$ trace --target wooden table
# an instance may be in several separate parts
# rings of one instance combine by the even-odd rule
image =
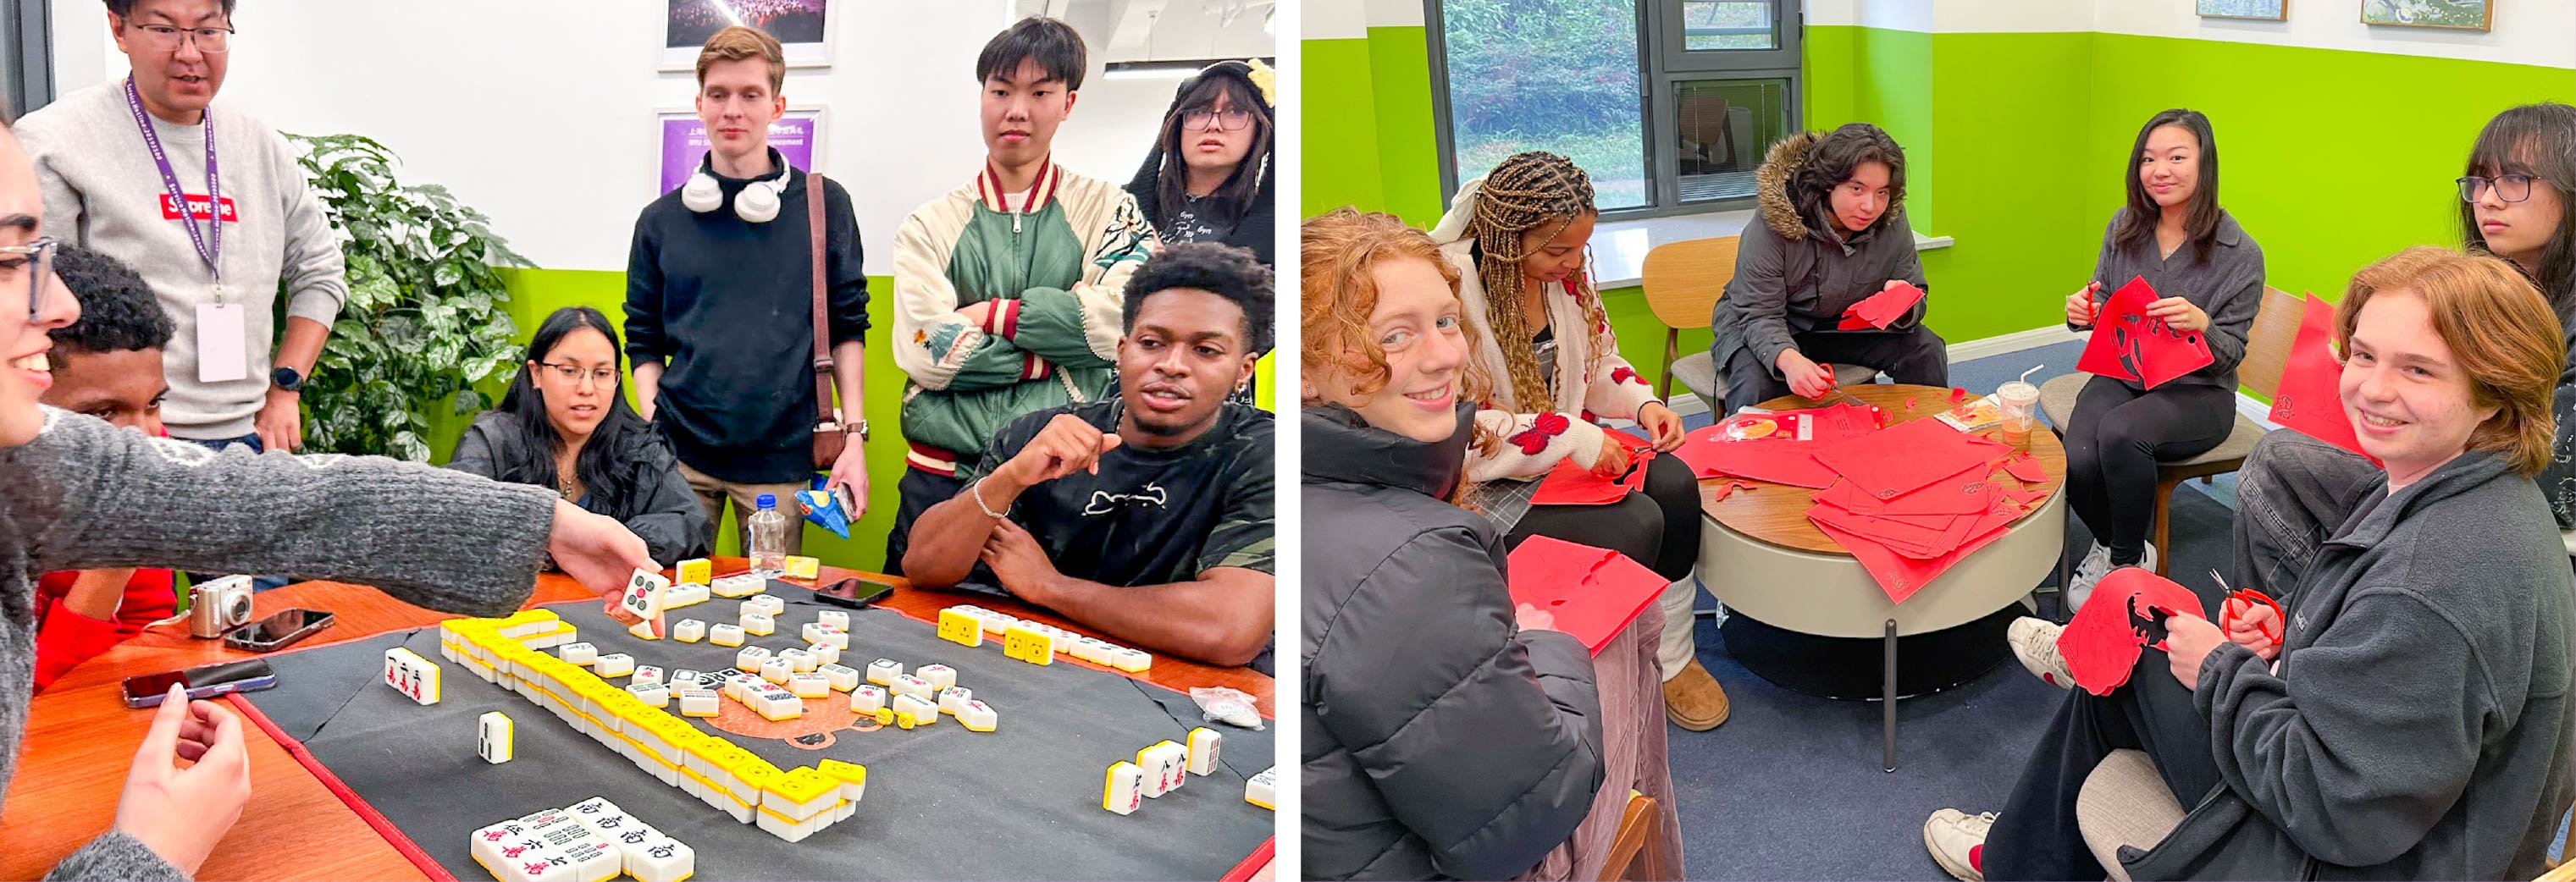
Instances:
[[[188,636],[184,623],[156,628],[64,674],[32,703],[29,726],[0,817],[0,879],[35,879],[111,825],[124,776],[149,725],[150,712],[123,707],[123,678],[254,656]],[[426,879],[421,871],[257,727],[247,727],[253,794],[237,823],[200,868],[202,879]],[[402,603],[369,586],[307,581],[256,595],[254,617],[298,606],[335,612],[336,624],[287,652],[420,627],[457,617]],[[900,579],[826,566],[821,582],[856,576],[898,586],[879,606],[932,622],[940,608],[967,602],[1081,633],[1095,634],[1071,621],[1006,598],[916,590]],[[1160,654],[1141,679],[1185,692],[1194,686],[1226,686],[1252,694],[1264,716],[1274,716],[1274,680],[1245,668],[1215,668]],[[550,573],[540,576],[529,605],[598,597],[566,576]],[[716,558],[718,573],[742,570],[743,558]]]
[[[1732,613],[1725,626],[1738,661],[1767,680],[1804,692],[1846,698],[1874,693],[1884,704],[1884,763],[1894,770],[1896,697],[1935,691],[1983,671],[2006,650],[1993,618],[2024,597],[2063,558],[2065,449],[2053,433],[2035,426],[2028,447],[2048,478],[2030,488],[2047,493],[2042,502],[2013,521],[2006,535],[1965,558],[1898,604],[1841,545],[1817,529],[1807,516],[1815,489],[1758,481],[1717,499],[1728,477],[1702,481],[1702,545],[1697,571],[1700,580]],[[1856,400],[1886,411],[1890,425],[1933,416],[1954,406],[1947,388],[1893,384],[1854,384],[1821,401],[1790,395],[1761,403],[1766,410],[1809,408]],[[1902,670],[1896,664],[1901,640],[1909,644],[1908,657],[1934,659]],[[1853,651],[1862,639],[1878,643],[1880,665]],[[2017,490],[2024,486],[1998,469],[1993,479]],[[1981,433],[2000,439],[1999,427]],[[1877,689],[1865,685],[1873,674]]]

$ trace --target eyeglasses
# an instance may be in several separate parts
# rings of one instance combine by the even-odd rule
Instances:
[[[1248,127],[1253,119],[1250,111],[1234,108],[1222,111],[1203,108],[1184,111],[1181,122],[1185,128],[1197,130],[1220,128],[1225,131],[1240,131]]]
[[[146,47],[159,51],[174,52],[186,41],[192,39],[201,53],[218,54],[228,51],[229,38],[236,30],[230,27],[213,27],[183,28],[160,24],[140,24],[134,26],[145,35],[142,41]]]
[[[2480,176],[2465,176],[2457,179],[2462,200],[2473,203],[2479,200],[2484,190],[2492,186],[2501,200],[2508,203],[2521,203],[2529,198],[2533,182],[2541,179],[2525,174],[2511,174],[2492,178]]]
[[[573,385],[577,388],[585,378],[600,388],[613,387],[619,378],[619,370],[612,367],[588,369],[572,364],[539,363],[540,367],[547,368],[564,383]]]
[[[47,283],[52,277],[50,266],[58,245],[57,240],[51,237],[40,237],[23,246],[0,246],[0,254],[26,256],[14,259],[0,259],[0,274],[25,270],[29,280],[28,303],[28,323],[33,324],[40,323],[48,306],[47,293],[50,287]]]

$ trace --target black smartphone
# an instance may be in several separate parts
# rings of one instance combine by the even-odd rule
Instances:
[[[275,675],[266,661],[253,659],[127,678],[123,683],[126,705],[130,708],[154,707],[162,703],[172,685],[184,683],[189,700],[204,699],[228,693],[255,691],[275,686]]]
[[[291,644],[331,625],[334,620],[333,614],[327,611],[296,608],[285,610],[264,618],[243,624],[226,632],[224,639],[228,646],[252,652],[269,652]]]
[[[857,578],[848,578],[826,585],[822,585],[812,589],[813,599],[819,602],[853,608],[864,608],[884,599],[894,590],[893,585],[871,582]]]

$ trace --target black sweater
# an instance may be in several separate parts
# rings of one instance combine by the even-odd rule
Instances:
[[[718,479],[744,483],[797,483],[812,475],[811,432],[815,411],[812,369],[811,272],[806,200],[808,176],[798,171],[782,195],[780,214],[767,223],[751,224],[735,215],[731,201],[752,180],[775,180],[777,172],[759,179],[718,178],[727,203],[702,214],[684,207],[676,190],[651,202],[638,218],[629,260],[625,326],[627,353],[635,363],[667,362],[654,421],[682,462]],[[825,181],[827,313],[832,344],[862,340],[869,325],[861,245],[849,194],[835,182]],[[787,169],[773,149],[773,166]]]

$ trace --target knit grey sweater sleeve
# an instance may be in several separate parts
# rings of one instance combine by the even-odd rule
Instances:
[[[153,882],[164,880],[186,880],[190,878],[138,840],[121,831],[109,830],[57,864],[45,878],[50,880],[149,880]]]
[[[223,452],[117,429],[98,419],[46,408],[44,428],[32,443],[0,452],[0,476],[11,488],[8,509],[25,536],[35,571],[152,565],[200,572],[273,572],[373,585],[406,602],[435,610],[480,616],[507,615],[528,599],[552,522],[554,495],[542,488],[498,483],[472,475],[376,457],[252,453],[238,446]]]

